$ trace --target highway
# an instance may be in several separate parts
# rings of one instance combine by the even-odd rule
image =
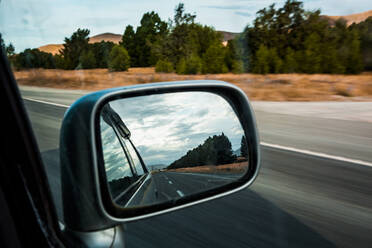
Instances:
[[[330,159],[266,146],[262,146],[262,168],[258,178],[251,187],[238,193],[214,201],[191,207],[161,216],[126,224],[126,243],[128,247],[372,247],[372,167],[343,161]],[[256,111],[262,141],[293,147],[312,150],[338,156],[371,162],[372,138],[371,123],[354,121],[342,121],[335,119],[297,116]],[[43,157],[59,216],[61,216],[61,200],[59,176],[59,158],[58,154],[59,132],[63,115],[66,109],[63,105],[68,105],[83,93],[42,91],[38,93],[29,89],[22,89],[23,97],[62,104],[58,106],[31,100],[24,100]]]
[[[210,190],[227,184],[239,178],[239,174],[223,175],[219,175],[195,173],[165,172],[154,173],[148,177],[136,191],[130,199],[124,206],[142,206],[151,205],[155,203],[159,203],[179,198],[184,196],[198,193],[206,190]]]

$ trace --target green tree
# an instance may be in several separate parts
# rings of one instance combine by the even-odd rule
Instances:
[[[133,28],[134,27],[130,25],[126,26],[126,27],[120,43],[128,52],[131,58],[131,64],[133,65],[137,64],[136,58],[136,41],[135,32]]]
[[[83,52],[84,51],[88,49],[89,35],[90,31],[87,29],[78,29],[77,31],[72,34],[70,38],[65,37],[63,47],[61,51],[61,54],[64,60],[64,63],[65,69],[75,69],[79,65],[79,61],[80,57]]]
[[[169,169],[200,166],[203,165],[220,165],[232,163],[236,160],[236,156],[233,153],[231,143],[227,136],[223,133],[220,135],[214,135],[213,137],[209,137],[201,144],[193,149],[189,150],[186,154],[179,159],[175,161],[168,166],[168,170]]]
[[[311,33],[306,39],[304,43],[304,49],[303,56],[304,61],[302,65],[302,71],[306,73],[317,73],[321,71],[321,40],[318,34],[316,33]]]
[[[286,53],[283,65],[283,72],[286,73],[292,73],[296,72],[298,67],[297,62],[295,56],[295,52],[289,46],[286,50]]]
[[[269,50],[269,71],[272,73],[281,73],[282,71],[283,66],[283,62],[281,59],[278,55],[276,48],[272,48],[270,49]]]
[[[80,57],[80,66],[84,69],[91,69],[96,68],[96,60],[93,52],[90,48],[89,50],[83,51]]]
[[[16,69],[21,69],[40,68],[51,69],[55,68],[55,65],[54,58],[52,54],[43,52],[37,49],[25,49],[24,51],[16,55],[14,55],[13,64]]]
[[[192,55],[186,59],[185,75],[186,74],[198,74],[202,72],[202,61],[200,57],[198,55],[194,54]]]
[[[0,32],[0,49],[3,51],[5,51],[5,45],[4,41],[2,37],[2,35]]]
[[[360,38],[358,32],[353,30],[352,32],[351,30],[351,35],[349,47],[347,63],[346,71],[347,73],[356,74],[362,72],[363,68],[364,68],[362,54],[361,55],[360,44]]]
[[[173,64],[169,61],[160,59],[156,64],[155,69],[156,72],[170,73],[173,72],[174,68],[173,69]]]
[[[144,14],[141,20],[140,25],[137,29],[134,38],[135,48],[132,55],[133,57],[133,66],[138,66],[145,67],[150,66],[155,64],[158,58],[152,51],[152,47],[160,37],[164,37],[168,31],[168,26],[166,22],[162,21],[158,14],[152,11]],[[130,33],[130,28],[127,29],[128,33]],[[132,48],[130,51],[132,52]],[[125,39],[125,37],[122,38]]]
[[[207,50],[203,56],[203,73],[224,73],[228,71],[224,58],[225,58],[225,50],[221,43],[215,43],[210,46]]]
[[[241,60],[234,60],[232,63],[232,65],[231,72],[235,74],[239,74],[244,73],[244,62]]]
[[[253,71],[255,73],[262,74],[266,74],[270,72],[269,58],[270,54],[269,50],[265,45],[261,45],[258,50],[255,56],[255,59]]]
[[[13,45],[12,44],[11,42],[6,48],[5,51],[6,49],[6,53],[8,57],[14,56],[15,54],[15,49]]]
[[[112,49],[115,45],[113,42],[110,42],[102,41],[98,43],[89,44],[88,49],[88,50],[93,52],[95,60],[95,68],[108,68],[109,55]]]
[[[186,71],[186,62],[185,58],[181,58],[178,62],[176,66],[176,73],[179,74],[187,74]]]
[[[64,60],[62,56],[63,55],[57,54],[53,57],[55,64],[55,68],[60,69],[64,69],[65,67]]]
[[[243,134],[241,141],[241,145],[240,152],[242,157],[248,158],[248,147],[245,136]]]
[[[108,64],[110,72],[111,71],[126,71],[129,69],[130,65],[130,57],[127,52],[126,49],[119,45],[115,45],[112,49],[109,56],[109,60]]]

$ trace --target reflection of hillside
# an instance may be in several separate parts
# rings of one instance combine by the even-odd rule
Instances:
[[[217,174],[221,173],[226,174],[243,174],[245,173],[248,166],[248,162],[247,161],[237,162],[218,166],[208,165],[192,167],[190,167],[180,168],[167,170],[173,172],[196,173]]]
[[[193,149],[188,151],[185,155],[168,166],[168,169],[175,169],[189,167],[195,167],[207,165],[220,165],[233,163],[237,157],[233,153],[231,143],[227,136],[226,137],[223,132],[221,135],[215,135],[212,137],[208,137],[204,142],[204,143]]]

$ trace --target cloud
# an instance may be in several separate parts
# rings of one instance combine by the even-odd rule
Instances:
[[[158,95],[144,96],[118,100],[110,103],[111,107],[120,115],[128,127],[132,134],[131,138],[134,143],[142,155],[147,164],[169,164],[183,155],[189,150],[201,144],[210,136],[220,134],[223,132],[233,141],[240,139],[243,132],[237,117],[229,104],[221,97],[211,93],[199,92],[187,93],[173,93]],[[238,130],[240,126],[241,131]]]
[[[251,17],[252,15],[252,13],[247,12],[235,11],[234,13],[241,16],[247,17]]]

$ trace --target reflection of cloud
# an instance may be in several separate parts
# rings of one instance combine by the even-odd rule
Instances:
[[[127,176],[131,176],[131,172],[126,158],[122,148],[117,137],[114,132],[112,128],[101,118],[101,135],[104,159],[106,172],[108,181],[109,181]]]
[[[235,11],[234,13],[241,16],[247,17],[251,17],[252,15],[252,13],[247,12]]]
[[[119,100],[110,103],[111,107],[120,115],[131,132],[131,138],[147,164],[168,164],[183,155],[189,150],[204,142],[209,136],[218,135],[224,132],[232,142],[239,143],[243,132],[237,117],[229,104],[221,97],[212,93],[200,92],[189,92],[187,93],[172,93],[137,97]],[[238,149],[236,148],[233,143],[233,149]]]

